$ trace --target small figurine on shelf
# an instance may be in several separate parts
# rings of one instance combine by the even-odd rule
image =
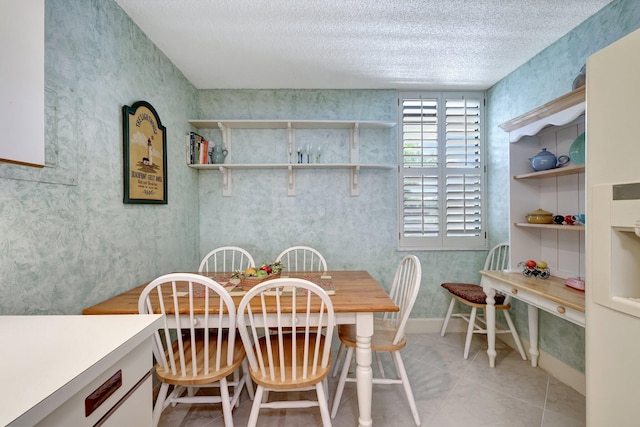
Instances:
[[[525,262],[518,263],[518,266],[523,268],[522,274],[526,277],[535,277],[543,279],[546,279],[550,277],[550,271],[545,261],[535,261],[530,259]]]

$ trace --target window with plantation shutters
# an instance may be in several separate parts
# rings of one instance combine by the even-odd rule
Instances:
[[[401,248],[423,249],[469,249],[486,247],[484,192],[485,173],[484,160],[484,93],[443,93],[399,93],[399,239]]]

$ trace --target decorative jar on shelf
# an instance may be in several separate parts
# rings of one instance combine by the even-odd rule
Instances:
[[[214,147],[211,156],[211,160],[213,164],[223,164],[228,153],[228,150],[224,149],[222,143],[218,142]]]

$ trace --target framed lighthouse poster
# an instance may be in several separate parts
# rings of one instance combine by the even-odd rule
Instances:
[[[123,106],[124,176],[124,203],[133,204],[167,204],[167,167],[166,144],[166,131],[152,105],[145,101],[139,101],[130,106]]]

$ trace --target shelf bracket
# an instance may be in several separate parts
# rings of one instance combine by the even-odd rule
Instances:
[[[226,127],[223,122],[217,122],[217,125],[221,132],[222,136],[222,143],[224,147],[228,152],[228,154],[231,154],[231,128]],[[231,161],[231,156],[229,156],[228,161]]]
[[[293,162],[294,140],[294,134],[295,130],[292,126],[291,122],[287,122],[288,147],[288,150],[287,163],[292,164],[290,163],[297,163],[297,159],[296,158],[296,162]]]
[[[351,169],[351,196],[357,196],[359,195],[358,182],[358,176],[360,168],[360,166],[356,166]]]
[[[351,131],[350,157],[350,162],[354,164],[359,163],[359,123],[355,123]]]
[[[223,196],[225,197],[229,197],[232,195],[231,186],[231,170],[220,165],[219,169],[222,174],[223,180]]]
[[[294,171],[292,166],[290,165],[288,166],[287,183],[287,195],[290,196],[294,196],[296,195],[295,182],[295,171]]]

